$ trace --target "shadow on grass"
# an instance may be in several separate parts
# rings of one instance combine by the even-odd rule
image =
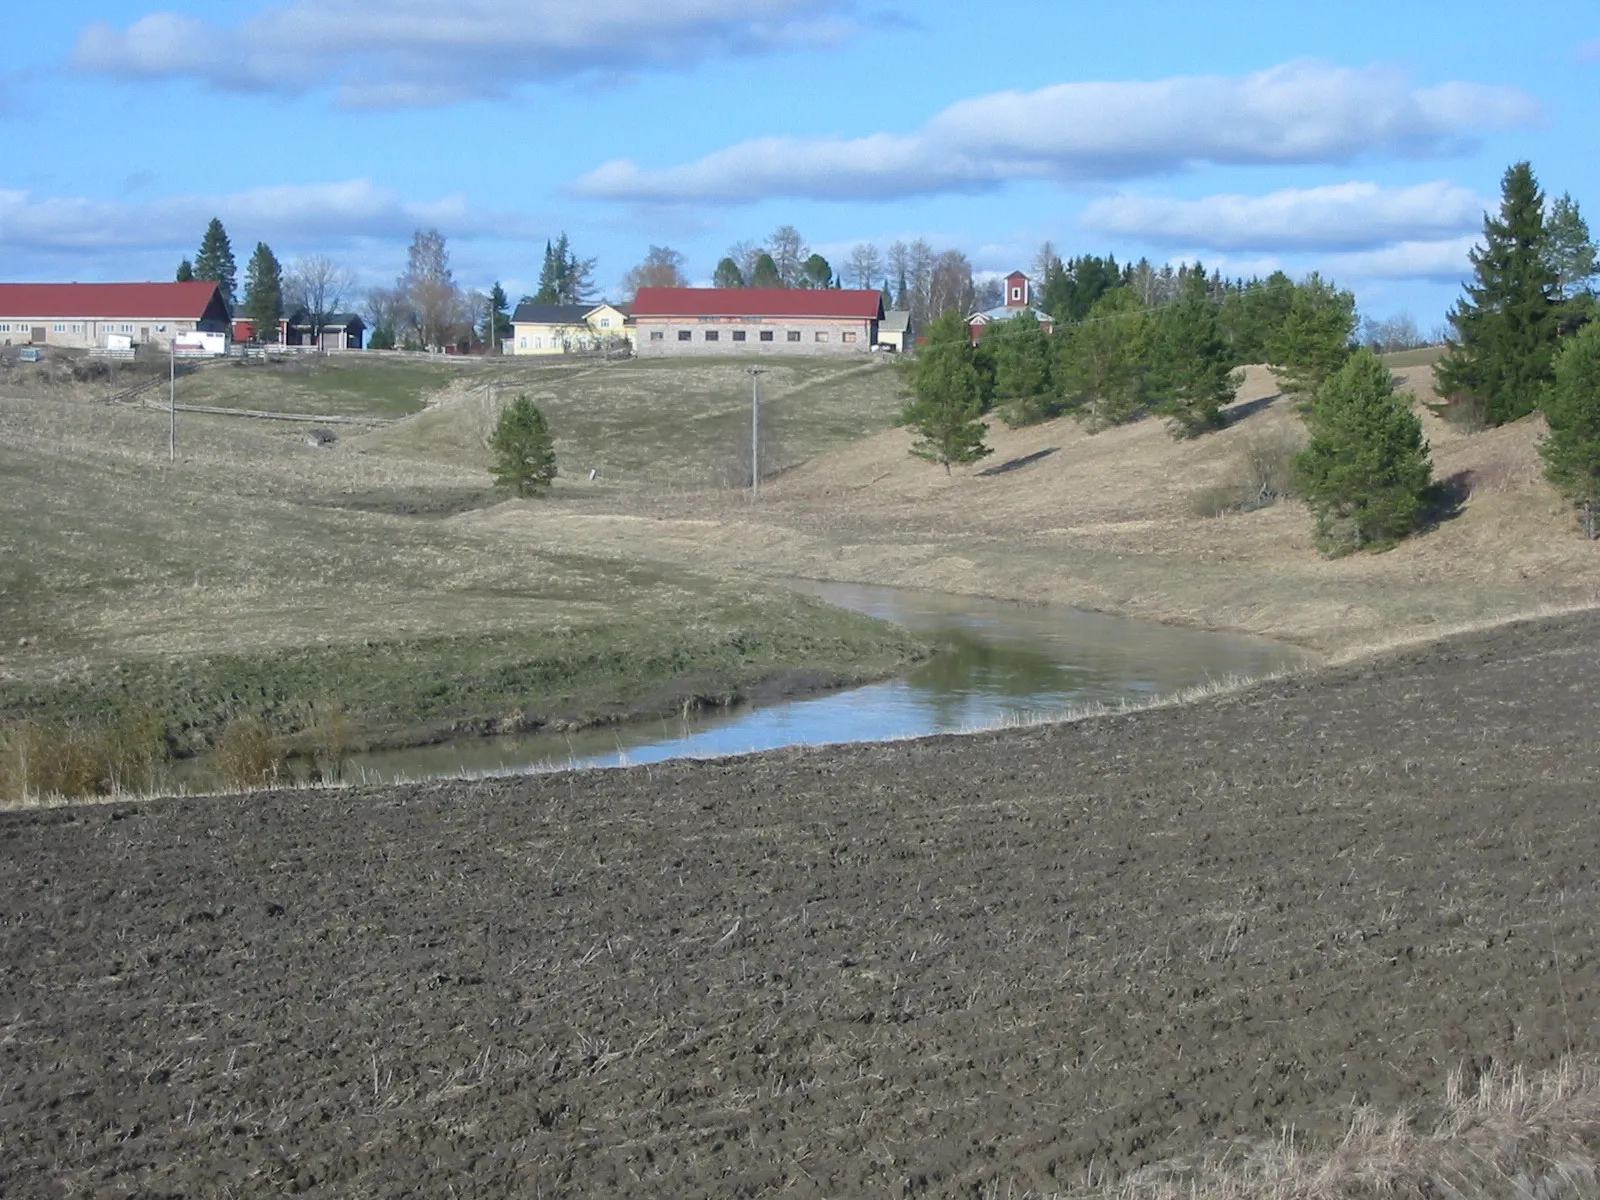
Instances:
[[[1268,408],[1281,398],[1281,394],[1273,394],[1264,397],[1236,404],[1224,410],[1223,417],[1227,426],[1232,426]]]
[[[996,476],[1023,468],[1058,452],[1061,447],[1049,447],[1024,456],[1013,459],[979,471],[975,474],[982,477]]]

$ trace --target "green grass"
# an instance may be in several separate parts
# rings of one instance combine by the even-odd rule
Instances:
[[[66,400],[0,399],[0,716],[91,720],[134,699],[157,707],[182,748],[192,748],[239,712],[260,715],[285,732],[317,701],[343,701],[369,728],[392,730],[497,719],[518,708],[538,717],[588,718],[672,708],[687,692],[728,697],[765,676],[803,670],[835,683],[887,674],[922,651],[903,631],[740,580],[650,567],[504,536],[449,516],[494,500],[481,471],[443,461],[365,453],[348,438],[329,451],[307,447],[294,427],[215,416],[180,416],[180,461],[166,463],[166,414]]]
[[[428,396],[450,383],[473,376],[480,368],[476,364],[434,363],[405,359],[387,359],[374,354],[313,356],[268,360],[233,360],[210,367],[178,382],[178,402],[262,411],[395,419],[411,415],[424,409]]]
[[[1380,356],[1381,360],[1392,368],[1401,368],[1432,365],[1443,356],[1445,348],[1442,344],[1389,353]]]
[[[371,435],[362,444],[376,452],[402,457],[442,458],[487,469],[488,455],[483,445],[501,403],[526,391],[545,413],[555,437],[560,471],[569,482],[598,471],[601,483],[631,488],[692,487],[727,484],[747,478],[752,380],[748,362],[715,360],[634,360],[587,366],[522,365],[514,360],[495,364],[473,379],[474,391],[403,424]],[[890,364],[873,359],[762,361],[763,458],[771,470],[782,469],[891,426],[904,402]]]

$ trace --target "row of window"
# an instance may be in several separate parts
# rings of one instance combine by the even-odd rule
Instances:
[[[720,340],[720,330],[704,330],[703,337],[704,342],[716,342]],[[797,330],[787,330],[786,341],[790,343],[799,343],[802,339],[802,332]],[[735,342],[745,342],[747,338],[747,330],[732,330],[730,339]],[[689,342],[693,340],[693,330],[678,330],[677,337],[678,342]],[[830,342],[830,331],[815,331],[813,340],[818,343]],[[759,330],[758,339],[763,342],[775,341],[774,330]],[[857,341],[858,333],[851,331],[841,333],[841,342],[852,343]],[[665,340],[665,331],[650,331],[650,341],[660,342]]]
[[[31,326],[26,324],[0,323],[0,333],[22,332],[31,332]],[[132,333],[134,327],[128,323],[119,327],[108,324],[101,324],[101,332],[111,332]],[[57,323],[52,326],[53,331],[57,333],[67,333],[68,326],[64,323]],[[71,324],[71,331],[75,333],[83,333],[83,324]]]

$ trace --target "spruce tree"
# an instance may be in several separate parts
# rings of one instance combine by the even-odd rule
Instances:
[[[193,265],[193,273],[197,280],[217,282],[230,309],[235,305],[237,273],[236,264],[229,238],[219,218],[213,218],[208,225]]]
[[[1354,294],[1338,289],[1314,273],[1294,287],[1289,307],[1278,328],[1267,336],[1268,361],[1282,393],[1302,407],[1310,404],[1326,381],[1343,365],[1352,350],[1357,321]]]
[[[189,282],[194,281],[195,275],[192,263],[186,258],[181,261],[176,273],[175,278],[175,282]]]
[[[731,256],[726,256],[718,264],[713,275],[713,286],[720,289],[735,289],[745,287],[745,280],[738,264]]]
[[[935,320],[928,328],[927,339],[914,358],[902,362],[910,398],[900,417],[900,423],[912,429],[919,437],[910,449],[913,456],[944,465],[948,475],[953,464],[971,464],[993,452],[985,443],[986,428],[982,419],[985,403],[983,381],[975,363],[962,314],[953,309]]]
[[[553,305],[559,303],[562,269],[563,263],[553,244],[547,240],[538,288],[533,298],[533,303],[541,305]],[[566,235],[562,235],[564,245]]]
[[[283,285],[281,265],[266,243],[258,243],[247,266],[243,314],[254,326],[258,340],[276,340],[279,320],[283,315]]]
[[[1486,422],[1496,425],[1517,419],[1535,411],[1552,376],[1552,364],[1560,317],[1556,275],[1551,263],[1543,215],[1545,201],[1529,163],[1523,161],[1510,167],[1503,178],[1500,216],[1485,215],[1484,243],[1471,252],[1475,280],[1465,286],[1466,295],[1448,314],[1454,332],[1445,355],[1435,367],[1435,386],[1440,396],[1452,402],[1469,401],[1481,406]]]
[[[1149,383],[1155,409],[1167,418],[1174,437],[1191,438],[1224,425],[1221,408],[1236,397],[1237,383],[1232,370],[1231,357],[1203,271],[1197,268],[1185,276],[1179,299],[1158,313],[1153,334]]]
[[[1591,322],[1568,339],[1554,362],[1554,380],[1545,397],[1542,408],[1550,430],[1538,447],[1546,465],[1546,476],[1557,489],[1582,509],[1586,535],[1596,537],[1596,523],[1600,516],[1600,323]]]
[[[1431,479],[1431,460],[1419,421],[1405,395],[1397,393],[1392,372],[1374,353],[1364,348],[1353,353],[1342,368],[1325,383],[1309,416],[1311,441],[1294,459],[1294,486],[1314,514],[1318,547],[1332,555],[1391,544],[1415,531],[1423,517]]]
[[[553,439],[543,414],[526,393],[521,393],[503,409],[489,440],[489,448],[495,453],[495,463],[491,470],[496,486],[519,497],[528,497],[546,490],[557,476],[557,467]]]

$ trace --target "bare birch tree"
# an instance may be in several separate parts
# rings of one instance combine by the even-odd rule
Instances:
[[[314,255],[295,260],[283,287],[290,300],[289,308],[303,310],[312,331],[312,344],[320,346],[321,333],[329,317],[341,309],[347,294],[354,289],[354,277],[352,273],[326,256]]]
[[[860,289],[877,288],[883,279],[883,260],[877,247],[869,243],[860,243],[853,247],[846,262],[844,273],[851,286]]]

